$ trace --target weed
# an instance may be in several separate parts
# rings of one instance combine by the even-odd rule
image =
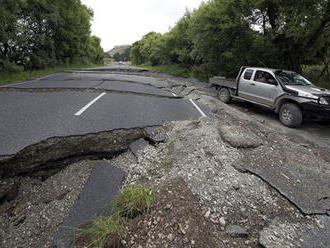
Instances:
[[[82,247],[103,247],[106,241],[110,238],[112,238],[113,242],[117,244],[114,245],[119,247],[121,238],[124,235],[125,231],[126,220],[121,216],[117,213],[115,213],[108,217],[101,217],[92,223],[92,224],[85,228],[81,228],[76,230],[77,233],[75,243],[76,246],[80,247],[81,243],[83,243]]]
[[[134,187],[130,187],[123,189],[121,193],[115,200],[115,211],[119,213],[121,215],[129,218],[133,218],[145,212],[149,212],[152,204],[154,201],[154,194],[152,190],[146,187],[142,186],[138,186]]]
[[[120,247],[120,242],[125,232],[126,228],[127,218],[133,218],[146,212],[149,212],[154,201],[154,194],[152,190],[143,186],[137,186],[135,187],[130,187],[123,189],[117,198],[111,203],[112,207],[112,214],[107,217],[101,217],[85,226],[76,230],[75,247],[102,247],[106,244],[107,247]]]

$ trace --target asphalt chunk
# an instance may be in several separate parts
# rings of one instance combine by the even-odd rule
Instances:
[[[67,218],[58,229],[53,241],[52,248],[65,248],[70,247],[74,237],[74,229],[85,223],[93,220],[99,216],[106,216],[110,214],[110,210],[109,203],[114,200],[118,193],[125,175],[123,171],[105,162],[103,162],[94,168],[87,182],[78,199],[73,206]]]

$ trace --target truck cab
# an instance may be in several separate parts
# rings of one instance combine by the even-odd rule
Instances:
[[[276,99],[280,96],[284,94],[284,92],[275,78],[273,71],[269,69],[257,68],[246,68],[242,73],[238,81],[239,85],[238,97],[266,106],[272,108],[274,105]]]
[[[221,101],[227,103],[232,99],[237,99],[254,103],[268,108],[279,114],[279,118],[281,123],[289,127],[297,127],[302,123],[304,118],[309,117],[320,119],[330,119],[330,91],[317,87],[296,72],[275,69],[254,67],[241,67],[236,80],[232,80],[220,77],[211,78],[210,82],[218,88],[218,95]]]

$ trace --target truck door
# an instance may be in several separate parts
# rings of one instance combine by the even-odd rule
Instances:
[[[262,70],[256,70],[249,80],[244,79],[245,74],[242,79],[242,84],[240,80],[239,91],[240,92],[239,96],[248,100],[255,102],[272,107],[274,105],[274,101],[280,92],[280,88],[275,79],[270,73]]]

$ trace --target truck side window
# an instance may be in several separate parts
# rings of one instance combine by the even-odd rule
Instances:
[[[244,77],[245,80],[250,80],[252,76],[253,72],[253,70],[249,69],[248,68],[245,72]]]
[[[256,71],[254,79],[254,81],[265,83],[268,83],[268,79],[269,80],[271,79],[275,81],[274,77],[269,73],[268,72],[260,71]]]

